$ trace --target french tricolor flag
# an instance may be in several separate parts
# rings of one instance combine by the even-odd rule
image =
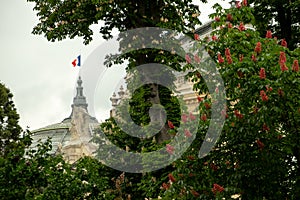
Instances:
[[[79,66],[80,68],[81,64],[81,55],[80,55],[75,59],[74,59],[72,63],[73,67]]]

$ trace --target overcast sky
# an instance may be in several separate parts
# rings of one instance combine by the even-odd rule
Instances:
[[[94,27],[96,31],[94,36],[94,40],[89,45],[85,46],[81,38],[76,38],[72,40],[67,39],[63,41],[55,42],[48,42],[44,37],[31,34],[32,29],[38,22],[32,3],[27,3],[26,0],[6,0],[1,2],[0,11],[0,20],[1,24],[0,29],[0,57],[1,61],[0,72],[0,81],[6,85],[14,95],[13,99],[20,117],[20,124],[24,129],[28,126],[30,131],[51,124],[60,122],[65,118],[69,116],[71,112],[71,106],[75,93],[74,89],[80,68],[72,68],[71,61],[81,54],[83,64],[82,68],[85,67],[84,61],[89,57],[96,48],[104,42],[97,30],[97,26]],[[108,117],[111,103],[109,99],[115,89],[108,84],[112,76],[121,80],[124,73],[123,70],[113,68],[107,70],[103,79],[98,86],[101,90],[96,99],[98,103],[95,107],[95,115],[98,120],[102,121]],[[221,4],[226,5],[224,1],[216,0],[209,0],[210,4],[201,5],[202,14],[200,18],[203,23],[208,20],[207,14],[212,12],[211,6],[217,2]]]

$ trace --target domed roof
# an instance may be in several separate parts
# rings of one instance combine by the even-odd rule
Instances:
[[[72,132],[77,132],[79,136],[78,137],[76,143],[80,143],[85,146],[84,149],[94,149],[94,147],[90,148],[88,143],[91,139],[93,135],[93,130],[98,127],[99,127],[99,123],[96,118],[89,115],[87,108],[88,104],[87,104],[85,96],[83,94],[83,90],[81,77],[79,76],[77,83],[76,92],[76,96],[73,98],[72,111],[69,117],[66,118],[59,123],[52,124],[32,131],[33,135],[32,134],[33,142],[30,148],[35,148],[40,141],[44,142],[50,136],[52,144],[52,149],[50,153],[59,153],[63,148],[70,149],[70,147],[67,147],[72,139]],[[73,139],[73,145],[74,143],[74,137]]]

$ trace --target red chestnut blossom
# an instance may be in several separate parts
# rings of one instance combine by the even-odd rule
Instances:
[[[175,182],[176,182],[176,180],[172,174],[170,174],[172,173],[168,174],[169,179],[172,183]]]
[[[185,132],[185,136],[187,137],[191,137],[192,135],[189,130],[186,129],[184,132]]]
[[[214,183],[216,184],[213,184],[212,192],[215,194],[218,192],[223,192],[224,190],[224,188],[218,184]]]
[[[225,50],[225,55],[227,56],[231,56],[230,50],[231,49],[227,48]]]
[[[231,57],[232,56],[228,56],[226,57],[228,64],[232,64],[233,62],[233,61]]]
[[[190,64],[191,63],[191,59],[189,55],[187,54],[186,53],[185,58],[187,63]]]
[[[233,19],[232,15],[231,14],[227,14],[227,19],[226,17],[227,21],[232,21]]]
[[[235,4],[236,4],[236,8],[240,9],[241,7],[241,2],[240,1],[236,1]]]
[[[189,113],[189,117],[192,121],[196,119],[196,117],[191,113]]]
[[[244,26],[243,22],[241,22],[238,28],[238,30],[242,31],[246,30],[245,26]]]
[[[285,39],[282,39],[281,42],[281,46],[288,48],[287,47],[287,43]]]
[[[266,34],[266,38],[272,38],[272,33],[269,29]]]
[[[237,118],[242,119],[243,118],[243,114],[241,114],[237,109],[236,111],[235,109],[234,114]]]
[[[212,38],[213,41],[216,41],[217,40],[217,36],[213,35]]]
[[[228,48],[226,48],[225,51],[225,53],[228,64],[232,64],[233,61],[231,57],[230,49]]]
[[[297,72],[299,71],[299,65],[298,60],[294,60],[292,67],[292,71]]]
[[[182,114],[181,118],[184,123],[186,123],[188,120],[188,116],[186,114]]]
[[[218,93],[219,92],[219,88],[217,86],[215,89],[215,93]]]
[[[247,6],[248,4],[247,0],[243,0],[243,6]]]
[[[166,144],[166,150],[169,154],[173,154],[175,148],[171,145],[170,144]]]
[[[224,61],[224,60],[220,53],[218,55],[218,61],[220,64],[225,62]]]
[[[196,63],[200,63],[200,59],[198,55],[196,53],[194,56],[194,59]]]
[[[255,63],[257,61],[256,57],[253,53],[251,58]]]
[[[204,114],[201,116],[201,120],[205,122],[206,120],[207,122],[207,118],[206,114]]]
[[[281,50],[280,55],[279,63],[285,63],[286,61],[286,57],[285,52],[282,52]]]
[[[256,141],[256,142],[260,150],[262,150],[264,147],[265,146],[263,142],[262,143],[259,139],[257,140]]]
[[[215,17],[215,21],[219,22],[220,21],[220,17],[216,16],[218,17]]]
[[[282,72],[287,71],[288,71],[288,68],[285,63],[281,62],[283,63],[280,63],[280,67]]]
[[[200,40],[200,38],[199,34],[194,34],[194,39],[196,40]]]
[[[168,190],[170,188],[170,184],[163,183],[162,186],[163,189]]]
[[[199,96],[197,98],[198,102],[204,101],[203,100],[203,98]]]
[[[255,49],[255,52],[260,53],[262,49],[261,46],[261,42],[257,42]]]
[[[228,27],[229,29],[234,27],[233,26],[231,23],[230,23],[228,23]]]
[[[260,79],[265,79],[266,78],[265,69],[263,68],[261,68],[259,73]]]
[[[211,107],[211,105],[209,103],[205,102],[204,105],[206,109],[210,109]]]
[[[168,125],[170,129],[174,129],[175,128],[172,122],[170,121],[168,121]]]
[[[261,89],[260,94],[260,95],[262,99],[262,101],[268,101],[268,97],[263,89],[262,91]]]
[[[274,89],[271,87],[270,88],[267,84],[266,88],[268,92],[270,92]]]

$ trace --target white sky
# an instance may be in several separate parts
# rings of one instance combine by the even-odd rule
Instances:
[[[0,72],[0,81],[6,85],[14,95],[13,99],[20,117],[20,124],[24,129],[28,126],[30,131],[51,124],[60,122],[65,118],[69,116],[71,112],[71,106],[75,93],[74,89],[80,68],[72,68],[71,61],[81,54],[83,65],[85,60],[99,44],[103,44],[104,41],[96,28],[93,42],[87,46],[83,45],[83,41],[80,37],[72,40],[67,39],[59,42],[49,42],[42,36],[32,35],[31,32],[34,26],[39,22],[33,9],[33,4],[25,1],[7,0],[1,2],[0,11],[0,57],[1,61]],[[99,121],[103,121],[109,116],[110,104],[109,99],[115,89],[111,87],[109,81],[111,76],[115,76],[121,80],[123,72],[118,69],[108,69],[104,79],[105,85],[98,85],[102,92],[96,99],[97,101],[101,95],[101,102],[95,107],[95,115]],[[207,15],[212,12],[211,6],[217,2],[228,7],[228,4],[220,0],[208,0],[209,4],[201,4],[200,9],[202,13],[200,20],[205,23],[208,19]]]

